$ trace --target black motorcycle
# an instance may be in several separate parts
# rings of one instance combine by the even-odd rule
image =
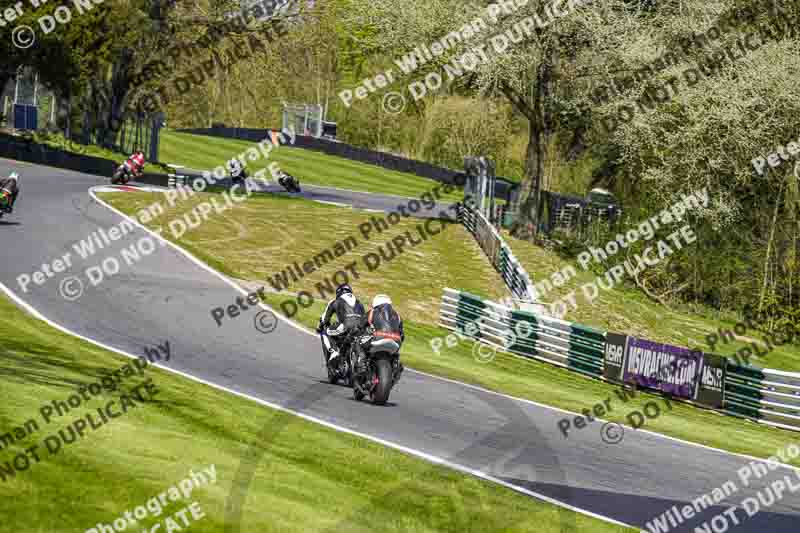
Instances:
[[[290,193],[301,193],[300,182],[295,177],[285,172],[281,172],[281,175],[278,179],[278,183],[283,187]]]
[[[399,380],[404,368],[399,359],[400,345],[397,340],[391,338],[375,336],[372,332],[368,331],[356,337],[351,344],[349,354],[350,365],[353,370],[352,383],[354,397],[358,402],[368,395],[373,403],[377,405],[384,405],[388,400],[392,388]],[[364,354],[364,359],[359,366],[357,359],[358,345]]]

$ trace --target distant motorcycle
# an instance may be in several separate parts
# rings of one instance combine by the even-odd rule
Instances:
[[[358,402],[368,395],[373,403],[377,405],[384,405],[388,400],[392,387],[398,382],[403,371],[403,366],[400,362],[399,357],[400,345],[396,339],[375,336],[368,330],[366,333],[356,337],[350,345],[349,364],[353,370],[352,383],[354,397]],[[357,344],[361,347],[365,356],[362,369],[357,368]]]
[[[300,182],[295,177],[283,171],[278,179],[278,183],[283,187],[290,193],[301,193]]]

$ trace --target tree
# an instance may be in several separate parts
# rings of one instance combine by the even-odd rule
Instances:
[[[468,92],[481,95],[502,95],[528,123],[529,137],[525,158],[525,174],[523,184],[524,201],[514,233],[522,238],[536,233],[540,193],[546,170],[547,147],[553,145],[558,123],[557,109],[561,98],[569,94],[568,87],[574,80],[579,66],[591,64],[593,60],[589,55],[594,33],[607,34],[613,26],[616,30],[631,25],[630,19],[638,17],[648,2],[630,2],[615,0],[599,3],[577,0],[546,2],[529,2],[523,7],[512,9],[505,4],[435,0],[422,4],[412,1],[380,0],[351,6],[351,11],[341,14],[354,26],[373,26],[383,49],[389,52],[397,42],[426,46],[433,42],[447,43],[448,51],[415,72],[415,78],[431,72],[451,73],[466,70],[467,74],[460,77],[449,75],[450,82]]]

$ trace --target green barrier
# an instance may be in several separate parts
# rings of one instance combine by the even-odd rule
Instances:
[[[450,329],[455,329],[478,341],[502,346],[510,353],[551,363],[594,378],[605,379],[606,332],[582,325],[505,307],[471,294],[445,288],[440,316],[441,325]],[[781,428],[796,430],[800,429],[800,374],[736,365],[729,361],[721,384],[723,392],[721,412]],[[467,329],[468,325],[476,323],[480,326]],[[505,257],[501,250],[500,257]]]
[[[509,309],[484,300],[475,295],[449,289],[443,303],[441,320],[444,325],[476,340],[497,344],[502,343],[508,352],[527,357],[542,359],[596,377],[603,373],[604,333],[594,329],[546,317],[539,317],[532,313]],[[481,326],[467,329],[472,322]]]

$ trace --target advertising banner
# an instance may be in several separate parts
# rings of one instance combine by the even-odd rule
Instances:
[[[605,378],[611,381],[620,382],[623,380],[623,372],[628,336],[615,333],[607,332],[606,337],[604,356],[604,368],[603,373]]]
[[[673,396],[688,399],[694,399],[696,394],[703,363],[703,356],[702,352],[632,337],[629,337],[625,362],[623,380],[627,383],[634,383],[644,387],[662,391]]]
[[[724,393],[724,386],[726,375],[727,358],[713,354],[704,354],[703,368],[702,368],[696,400],[699,403],[715,408],[721,408],[723,405]]]

